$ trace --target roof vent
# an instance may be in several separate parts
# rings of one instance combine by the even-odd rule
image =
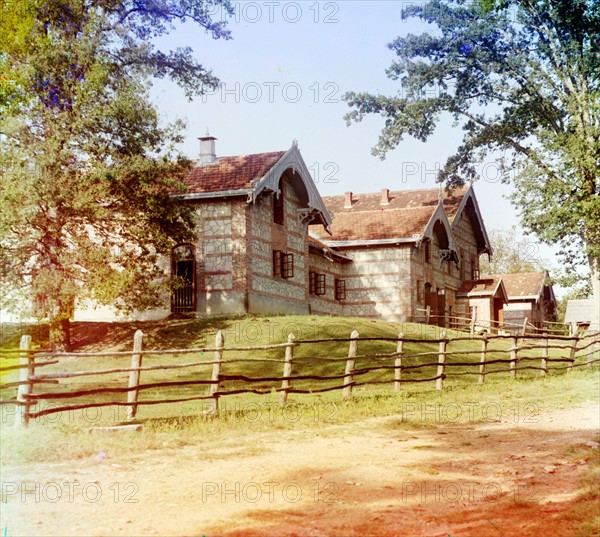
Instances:
[[[205,136],[198,138],[200,142],[199,165],[213,164],[216,160],[215,143],[217,139],[209,134],[208,128]]]
[[[350,191],[346,192],[345,193],[345,198],[344,205],[344,209],[348,209],[352,207],[353,199],[353,193]]]

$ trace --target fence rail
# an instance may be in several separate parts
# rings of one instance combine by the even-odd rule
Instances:
[[[537,326],[531,323],[528,317],[525,317],[522,322],[499,321],[492,319],[479,319],[472,317],[466,317],[444,314],[440,315],[433,312],[429,306],[426,308],[416,308],[416,310],[423,313],[414,316],[413,321],[423,323],[443,326],[457,330],[469,331],[472,335],[477,332],[488,331],[509,333],[525,335],[542,335],[546,333],[553,335],[575,335],[571,333],[571,327],[570,323],[558,322],[542,321],[543,326]]]
[[[358,386],[389,384],[395,392],[400,392],[402,384],[435,382],[436,390],[442,390],[447,379],[468,375],[476,376],[476,383],[483,384],[487,375],[507,373],[515,380],[519,371],[534,370],[543,376],[555,371],[571,371],[576,367],[588,366],[600,362],[600,335],[550,336],[547,332],[541,335],[515,334],[484,334],[480,337],[447,337],[443,328],[438,339],[407,338],[401,332],[397,338],[383,337],[360,337],[356,330],[347,338],[296,340],[294,334],[289,334],[287,342],[255,346],[225,346],[223,331],[217,331],[214,347],[159,350],[143,349],[143,333],[139,330],[135,333],[132,351],[70,353],[35,351],[31,349],[31,336],[22,336],[19,349],[0,351],[0,359],[19,359],[19,363],[0,367],[0,371],[19,373],[19,380],[0,384],[0,390],[16,389],[16,396],[0,400],[0,404],[18,405],[17,425],[27,424],[30,420],[49,414],[96,407],[127,406],[127,420],[132,422],[141,406],[196,401],[209,401],[209,413],[219,412],[219,398],[248,393],[262,395],[278,392],[279,403],[285,406],[289,394],[307,394],[341,390],[344,398],[350,397],[354,388]],[[103,369],[45,372],[45,366],[60,364],[62,359],[72,359],[84,365],[88,358],[118,358],[131,357],[130,367],[108,367]],[[60,391],[60,380],[94,376],[100,377],[118,373],[128,373],[127,385]],[[296,356],[294,351],[306,344],[335,343],[348,345],[347,356]],[[203,373],[203,378],[149,382],[142,378],[153,372],[190,369]],[[147,356],[204,355],[212,352],[214,357],[174,364],[142,365]],[[163,396],[157,400],[139,398],[152,389],[198,387],[198,392],[190,396]],[[360,354],[359,347],[367,341],[395,344],[395,352]],[[272,368],[279,364],[282,373],[254,376],[251,371],[240,372],[231,368],[259,364]],[[276,351],[284,355],[278,357],[224,357],[225,352]],[[467,341],[480,341],[480,348],[449,350],[451,345]],[[342,361],[344,366],[320,375],[310,369],[327,363],[333,368]],[[92,398],[105,395],[126,397],[126,401],[116,397],[109,401],[87,400],[66,404],[71,399]],[[61,406],[38,410],[34,408],[42,401],[57,401]],[[425,345],[433,348],[411,353],[407,352],[407,344]],[[491,342],[509,342],[508,348],[492,348]],[[42,390],[43,385],[58,386],[59,391]],[[551,348],[566,355],[550,357]],[[535,356],[522,354],[530,351],[540,351]],[[406,378],[415,374],[423,374],[422,378]],[[468,361],[469,355],[475,355],[473,361]],[[539,366],[527,362],[539,362]]]

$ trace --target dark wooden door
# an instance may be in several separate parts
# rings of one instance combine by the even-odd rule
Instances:
[[[427,291],[426,289],[425,296],[425,306],[430,308],[430,319],[429,324],[437,324],[438,302],[438,297],[437,292],[433,291]]]
[[[445,326],[445,294],[437,294],[437,311],[436,324],[439,326]]]

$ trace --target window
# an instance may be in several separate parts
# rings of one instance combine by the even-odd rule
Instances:
[[[316,293],[316,289],[317,273],[313,271],[309,271],[309,294],[315,295]]]
[[[465,280],[465,265],[464,250],[462,247],[460,250],[460,280],[463,281]]]
[[[424,291],[423,284],[422,280],[417,280],[416,282],[417,302],[417,303],[422,304],[424,301]]]
[[[273,250],[273,276],[278,277],[282,276],[281,275],[281,256],[282,252],[278,250]]]
[[[324,274],[317,274],[316,277],[316,285],[315,294],[318,295],[325,295],[326,291],[326,275]]]
[[[427,238],[424,242],[424,261],[427,263],[431,262],[430,261],[430,242]]]
[[[282,226],[284,222],[284,183],[280,180],[279,186],[280,190],[279,194],[274,193],[273,198],[273,222]]]
[[[476,256],[472,256],[471,261],[471,280],[475,280],[479,279],[479,273],[477,261],[477,257]]]
[[[326,274],[321,274],[310,270],[309,275],[309,294],[318,295],[324,295],[326,292]]]
[[[346,298],[346,282],[345,280],[335,279],[335,299],[338,300],[345,300]]]
[[[293,254],[281,253],[281,277],[287,279],[294,277],[294,261]]]

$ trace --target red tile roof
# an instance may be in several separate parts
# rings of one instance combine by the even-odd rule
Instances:
[[[497,274],[483,277],[501,278],[505,286],[508,297],[512,299],[520,297],[533,296],[538,297],[542,293],[544,284],[546,279],[546,272],[532,273],[523,273]]]
[[[312,247],[317,250],[323,253],[327,253],[341,259],[350,261],[351,260],[339,252],[333,249],[329,246],[323,242],[313,236],[309,235],[308,237],[309,247]]]
[[[501,279],[498,277],[484,276],[477,280],[471,280],[463,281],[457,291],[457,295],[470,296],[478,295],[483,296],[494,296],[499,286]]]
[[[324,203],[334,216],[331,228],[332,236],[327,235],[315,226],[314,233],[327,241],[370,240],[401,238],[409,238],[422,233],[438,204],[439,198],[439,188],[431,189],[396,191],[389,191],[389,204],[381,204],[382,193],[354,194],[351,208],[344,208],[345,196],[332,196],[323,198]],[[451,224],[469,186],[454,189],[452,193],[443,192],[443,205]]]
[[[184,177],[184,182],[188,188],[187,194],[216,192],[230,190],[252,189],[252,181],[262,177],[278,162],[285,153],[285,151],[274,152],[237,156],[219,157],[215,163],[195,167]]]

